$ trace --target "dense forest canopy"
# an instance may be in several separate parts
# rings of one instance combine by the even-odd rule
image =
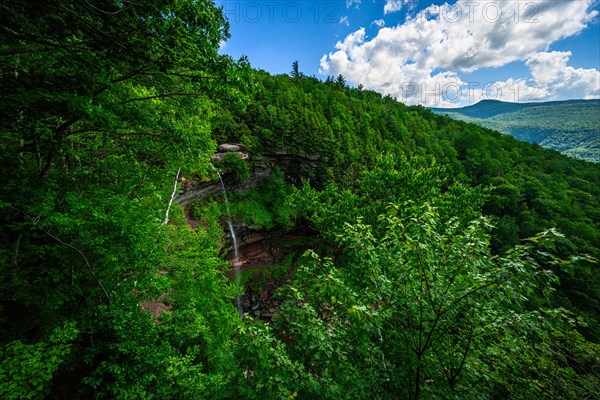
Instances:
[[[510,103],[492,100],[484,100],[474,105],[461,108],[451,109],[432,108],[433,112],[468,122],[470,122],[511,135],[521,140],[538,144],[543,147],[560,151],[573,157],[589,161],[600,162],[600,99],[592,100],[573,100],[533,103]]]
[[[409,107],[372,91],[348,87],[343,76],[322,81],[304,75],[296,62],[289,75],[273,76],[217,53],[220,43],[228,37],[228,25],[220,10],[209,0],[75,1],[4,1],[0,3],[0,171],[4,189],[0,194],[0,395],[4,398],[308,398],[513,399],[595,397],[600,392],[600,281],[595,260],[600,256],[600,167],[480,127],[441,116],[419,106]],[[211,155],[223,143],[239,143],[250,160],[265,155],[314,155],[319,167],[296,165],[293,175],[283,165],[246,192],[229,193],[230,205],[221,194],[182,207],[175,204],[165,219],[177,175],[200,182],[219,181],[214,170],[220,170],[227,182],[256,180],[248,161],[232,153],[211,168]],[[302,252],[244,276],[241,285],[227,279],[227,218],[233,225],[284,233],[301,227],[312,236],[302,244]],[[233,299],[269,285],[277,286],[277,312],[270,318],[239,317]]]

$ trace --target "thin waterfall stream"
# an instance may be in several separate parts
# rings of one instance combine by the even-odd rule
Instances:
[[[226,208],[227,216],[227,223],[232,240],[233,244],[234,254],[234,258],[232,263],[233,269],[233,273],[234,281],[239,287],[240,281],[240,270],[239,249],[234,227],[232,221],[229,205],[228,199],[226,193],[226,189],[221,175],[218,169],[214,167],[211,162],[212,169],[214,169],[218,176],[221,186]],[[236,296],[234,300],[235,305],[241,318],[244,318],[244,312],[243,305],[242,296]]]

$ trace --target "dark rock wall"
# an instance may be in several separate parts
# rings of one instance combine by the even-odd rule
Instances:
[[[240,153],[249,165],[250,169],[250,177],[242,181],[238,181],[227,173],[223,175],[224,184],[228,192],[232,191],[245,193],[254,188],[262,181],[270,176],[277,167],[282,170],[287,182],[296,185],[300,184],[302,179],[308,179],[318,183],[319,171],[324,165],[319,154],[309,155],[283,153],[268,155],[251,156],[246,153]],[[218,181],[205,181],[201,182],[187,181],[182,190],[175,198],[175,202],[183,206],[210,196],[219,195],[222,190],[220,185]],[[222,160],[225,153],[214,153],[213,160],[217,161]]]

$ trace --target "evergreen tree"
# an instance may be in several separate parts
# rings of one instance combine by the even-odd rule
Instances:
[[[291,77],[295,79],[301,77],[301,73],[299,70],[299,65],[298,61],[294,61],[292,65]]]

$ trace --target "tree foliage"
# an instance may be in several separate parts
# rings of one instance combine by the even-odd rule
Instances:
[[[216,219],[203,232],[190,232],[181,211],[173,210],[175,224],[161,226],[177,168],[203,172],[216,145],[210,135],[213,117],[222,102],[239,112],[245,105],[252,75],[245,60],[237,62],[218,54],[219,44],[228,37],[228,25],[219,9],[210,1],[146,1],[132,2],[109,1],[3,2],[0,6],[0,88],[0,133],[1,137],[0,172],[5,189],[0,196],[1,221],[0,258],[1,271],[0,334],[4,354],[2,391],[18,397],[63,396],[68,393],[85,398],[131,398],[135,397],[192,398],[219,392],[228,361],[228,340],[235,326],[235,313],[229,302],[233,295],[219,270],[222,266],[214,238]],[[77,322],[77,343],[53,344],[52,333],[71,320]],[[25,375],[19,365],[30,367]]]
[[[351,191],[331,187],[322,193],[305,186],[293,200],[306,217],[314,221],[323,235],[333,241],[335,250],[321,254],[310,252],[297,269],[294,280],[284,290],[288,300],[273,323],[282,336],[276,347],[288,364],[298,364],[295,377],[287,375],[273,366],[251,367],[250,372],[259,380],[275,376],[291,385],[300,398],[401,398],[478,399],[493,398],[499,390],[517,398],[548,398],[549,393],[560,398],[575,393],[584,397],[598,389],[598,383],[592,368],[576,369],[563,363],[561,352],[565,352],[563,332],[570,332],[568,314],[552,307],[551,298],[557,278],[553,271],[539,265],[559,262],[548,255],[561,235],[553,231],[542,233],[498,256],[490,252],[489,221],[478,213],[473,189],[441,191],[443,183],[435,169],[418,167],[418,161],[398,163],[395,169],[381,168],[391,164],[388,156]],[[366,194],[374,176],[386,183],[384,192]],[[568,380],[558,381],[540,374],[552,369],[561,376],[571,376]],[[513,374],[516,362],[529,369],[526,377]]]
[[[511,135],[520,140],[539,144],[543,147],[557,150],[576,158],[594,162],[600,162],[599,146],[600,142],[600,121],[598,116],[600,109],[600,100],[573,100],[539,103],[506,103],[497,101],[487,100],[474,105],[458,109],[431,109],[437,113],[450,116],[453,118],[470,122]]]
[[[585,340],[599,338],[600,287],[592,256],[598,257],[598,166],[568,158],[480,127],[437,116],[422,107],[408,107],[364,88],[349,88],[343,76],[322,81],[303,75],[294,62],[291,76],[273,76],[250,69],[246,58],[235,61],[217,52],[229,29],[220,9],[208,0],[160,1],[58,1],[3,1],[0,6],[0,174],[5,188],[0,194],[0,394],[7,398],[434,398],[586,398],[598,393],[598,345]],[[239,319],[233,300],[244,289],[225,279],[223,208],[213,198],[186,209],[173,205],[168,224],[162,224],[177,172],[197,180],[211,179],[210,154],[224,141],[241,144],[252,154],[316,156],[311,178],[295,189],[285,167],[277,168],[251,192],[230,194],[233,220],[265,230],[286,230],[298,225],[313,233],[310,251],[287,271],[278,292],[281,302],[273,320]],[[253,165],[232,153],[219,166],[240,181],[257,176]]]
[[[231,122],[221,128],[223,140],[246,142],[251,153],[268,153],[276,150],[292,153],[321,154],[326,171],[311,182],[314,187],[321,188],[334,181],[341,189],[352,189],[365,173],[378,163],[382,152],[392,155],[398,160],[420,158],[422,163],[438,165],[444,169],[443,176],[448,187],[481,186],[490,191],[482,206],[483,213],[491,217],[491,224],[496,227],[491,234],[492,253],[499,254],[542,231],[555,228],[565,235],[558,240],[557,252],[562,258],[590,256],[598,260],[600,237],[599,222],[600,176],[598,164],[579,161],[476,125],[461,123],[418,106],[408,107],[387,96],[370,91],[340,87],[332,77],[324,83],[310,76],[294,81],[286,75],[276,76],[258,73],[256,95],[244,114],[233,113]],[[561,283],[557,304],[575,308],[585,317],[587,325],[579,328],[589,339],[600,340],[598,299],[600,279],[593,263],[582,261],[570,271],[559,272]],[[371,198],[369,194],[389,190],[387,184],[373,178],[373,185],[365,190],[364,200],[342,210],[356,215],[368,210]],[[336,211],[342,205],[323,195],[319,201],[328,202]],[[325,216],[334,227],[340,214],[332,212]]]

